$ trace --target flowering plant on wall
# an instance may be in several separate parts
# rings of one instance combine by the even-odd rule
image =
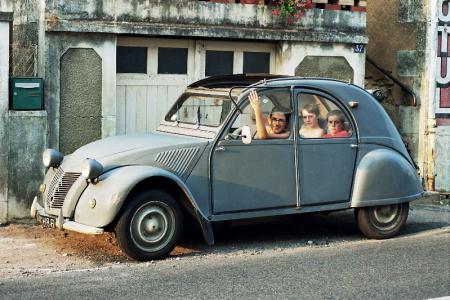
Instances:
[[[276,9],[272,10],[272,14],[279,16],[286,17],[289,24],[291,24],[299,20],[304,13],[306,8],[312,7],[312,0],[276,0]]]

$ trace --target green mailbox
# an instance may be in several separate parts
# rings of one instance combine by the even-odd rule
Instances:
[[[27,77],[12,77],[11,80],[11,85],[10,89],[11,93],[10,108],[12,110],[44,110],[43,99],[43,78]]]

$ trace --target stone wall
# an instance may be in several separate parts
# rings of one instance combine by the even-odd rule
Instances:
[[[427,143],[428,137],[427,120],[429,96],[427,80],[427,56],[431,54],[427,49],[428,7],[427,0],[379,0],[368,2],[367,15],[367,31],[369,38],[369,42],[367,46],[367,55],[380,67],[385,70],[411,88],[416,93],[418,104],[414,106],[411,96],[390,80],[386,80],[384,75],[369,64],[366,64],[366,79],[369,87],[385,90],[387,97],[383,105],[397,126],[411,152],[413,158],[420,168],[422,176],[426,176],[428,169],[427,154],[428,148]]]

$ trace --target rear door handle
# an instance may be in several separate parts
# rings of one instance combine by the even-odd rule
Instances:
[[[215,151],[220,152],[224,152],[225,151],[225,147],[221,146],[219,146],[215,148]]]
[[[357,144],[350,144],[350,148],[355,149],[359,148],[359,145]]]

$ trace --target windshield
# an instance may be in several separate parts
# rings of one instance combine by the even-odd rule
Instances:
[[[207,126],[216,127],[220,126],[227,116],[231,109],[231,102],[226,96],[218,95],[186,94],[178,100],[166,116],[165,121]]]

